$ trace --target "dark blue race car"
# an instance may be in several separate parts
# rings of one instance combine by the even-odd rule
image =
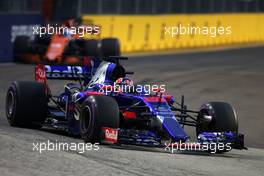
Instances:
[[[128,59],[123,57],[91,58],[85,57],[81,66],[55,65],[37,65],[35,72],[35,81],[17,81],[13,82],[8,90],[6,100],[6,112],[7,118],[11,126],[39,128],[44,127],[53,128],[66,131],[71,134],[79,135],[87,142],[95,143],[96,142],[107,143],[140,145],[157,147],[164,146],[168,140],[171,144],[186,143],[190,142],[189,137],[184,130],[184,125],[196,127],[197,137],[197,144],[203,145],[208,143],[225,144],[230,144],[228,148],[244,149],[244,136],[238,133],[238,123],[236,114],[232,106],[227,103],[221,102],[210,102],[203,104],[198,111],[189,110],[185,104],[183,95],[180,102],[175,101],[174,96],[166,94],[159,88],[148,90],[143,86],[134,84],[126,75],[134,73],[128,72],[124,68],[120,63],[120,59]],[[65,85],[64,90],[58,95],[52,95],[51,91],[47,83],[46,79],[58,79],[75,80]],[[227,151],[226,148],[222,151]]]

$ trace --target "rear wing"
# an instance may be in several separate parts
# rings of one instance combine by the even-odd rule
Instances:
[[[47,78],[48,79],[52,79],[71,80],[77,80],[81,79],[82,80],[89,81],[92,77],[92,76],[100,65],[101,61],[97,60],[91,60],[89,64],[87,64],[84,66],[79,66],[59,65],[48,65],[38,64],[35,68],[35,79],[36,81],[46,83]]]
[[[83,65],[79,66],[73,65],[48,65],[38,64],[35,69],[35,80],[39,82],[42,82],[46,84],[46,80],[49,79],[73,80],[84,80],[87,84],[92,78],[92,77],[102,62],[105,61],[110,63],[114,63],[120,66],[119,60],[127,60],[127,57],[115,56],[109,56],[104,58],[98,59],[84,59],[83,61]],[[127,74],[132,74],[129,72],[127,72]],[[125,74],[120,74],[122,75],[126,74],[124,73]]]
[[[55,79],[72,80],[78,80],[79,78],[84,79],[85,77],[89,77],[92,75],[94,68],[95,70],[97,69],[92,67],[78,66],[73,66],[55,65],[44,65],[45,69],[46,78],[49,79]]]

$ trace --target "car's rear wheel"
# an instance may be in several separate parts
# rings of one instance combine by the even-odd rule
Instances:
[[[200,111],[198,117],[198,123],[196,129],[197,137],[200,133],[205,132],[237,132],[238,130],[238,122],[236,114],[234,109],[230,104],[222,102],[210,102],[201,106]]]
[[[80,47],[80,43],[83,43],[78,40],[71,40],[66,44],[63,54],[63,56],[67,57],[68,56],[78,56],[82,55],[82,48]]]
[[[40,128],[45,120],[47,111],[47,99],[44,84],[35,82],[18,81],[20,82],[13,82],[9,88],[7,92],[6,101],[6,114],[8,122],[11,126],[22,127]]]
[[[13,44],[13,53],[14,61],[18,62],[22,62],[23,61],[22,59],[22,55],[27,53],[30,52],[31,46],[31,42],[29,37],[27,36],[17,36],[14,41]]]
[[[84,140],[86,142],[92,142],[90,143],[100,142],[100,138],[101,128],[103,127],[118,128],[119,126],[119,111],[117,103],[112,97],[104,96],[89,96],[84,102],[81,107],[80,110],[80,130],[81,136]]]
[[[100,55],[99,45],[98,42],[99,44],[98,40],[94,39],[87,39],[89,40],[84,40],[83,51],[83,55],[86,56],[90,56],[99,57]]]
[[[120,43],[118,39],[116,38],[106,38],[101,40],[100,45],[101,53],[103,57],[112,56],[120,56]]]
[[[40,37],[38,34],[36,37],[35,37],[32,48],[32,53],[35,54],[44,55],[46,53],[51,41],[51,35],[46,34]]]
[[[46,34],[40,37],[39,34],[38,36],[37,34],[34,40],[34,42],[38,45],[43,45],[48,46],[50,44],[51,40],[51,35]]]
[[[68,44],[66,48],[65,47],[64,55],[69,55],[86,56],[92,56],[96,57],[100,56],[100,53],[98,44],[98,40],[92,39],[87,39],[89,40],[83,39],[80,39],[76,40],[71,40]]]

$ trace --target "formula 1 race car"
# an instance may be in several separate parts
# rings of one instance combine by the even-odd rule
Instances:
[[[103,56],[120,55],[120,44],[118,38],[105,38],[101,40],[76,38],[66,37],[62,35],[57,35],[49,36],[47,35],[41,38],[37,36],[33,41],[27,36],[17,36],[13,44],[13,55],[16,62],[37,63],[44,63],[42,62],[50,63],[59,63],[76,64],[80,62],[77,56],[93,56],[98,57]]]
[[[169,141],[173,144],[181,142],[189,142],[189,137],[184,130],[184,125],[194,126],[196,129],[198,144],[202,145],[214,142],[215,143],[230,144],[229,148],[240,149],[244,149],[244,135],[238,133],[238,124],[236,114],[232,106],[227,103],[221,102],[211,102],[203,104],[198,111],[188,109],[184,102],[184,97],[182,97],[180,102],[177,102],[172,95],[165,94],[159,87],[149,91],[143,88],[139,85],[134,85],[127,75],[134,72],[127,72],[124,67],[120,64],[120,59],[128,59],[123,57],[113,57],[95,58],[87,57],[82,59],[84,63],[80,66],[58,65],[37,65],[35,72],[35,81],[17,81],[13,82],[8,90],[6,100],[6,112],[7,118],[11,126],[40,128],[43,127],[53,128],[66,131],[71,134],[80,135],[84,141],[94,143],[98,142],[116,144],[127,144],[159,147],[165,145],[165,141]],[[74,80],[79,82],[71,82],[66,84],[63,91],[58,95],[52,95],[51,91],[47,83],[47,79],[55,79]]]
[[[32,41],[29,36],[20,35],[16,37],[13,43],[13,53],[14,61],[18,62],[35,63],[57,63],[78,64],[80,61],[78,56],[85,56],[104,57],[113,55],[118,57],[120,54],[120,41],[116,38],[104,38],[100,40],[95,39],[96,36],[100,34],[100,27],[95,25],[87,26],[80,26],[76,24],[72,18],[71,20],[66,20],[59,29],[58,32],[52,35],[48,33],[41,35],[37,34]],[[90,31],[89,35],[91,39],[85,39],[77,34],[75,30],[74,34],[71,28],[75,26],[82,27],[83,33],[85,28],[85,27],[89,27]],[[47,27],[41,27],[46,29],[44,30],[49,32],[49,23]],[[93,29],[97,29],[96,31]]]

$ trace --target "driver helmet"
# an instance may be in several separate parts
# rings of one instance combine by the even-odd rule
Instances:
[[[133,86],[133,81],[130,79],[126,77],[120,77],[122,78],[118,78],[115,82],[116,85],[124,85]]]

